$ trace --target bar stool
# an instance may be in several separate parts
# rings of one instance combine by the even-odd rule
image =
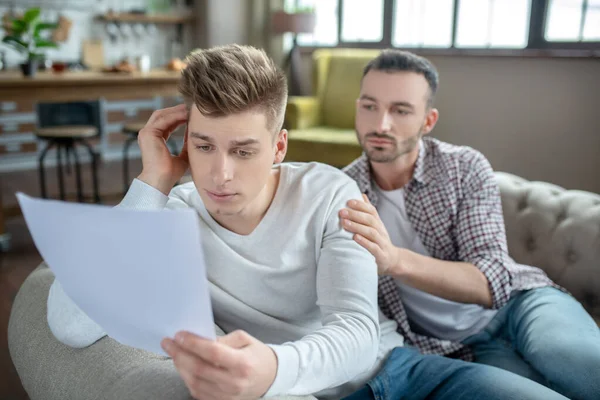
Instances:
[[[98,180],[98,168],[99,156],[90,144],[89,139],[100,136],[103,130],[102,113],[103,99],[98,100],[54,103],[38,103],[36,107],[38,120],[37,128],[35,133],[38,138],[47,144],[39,155],[38,163],[41,193],[43,198],[48,198],[46,183],[44,161],[50,149],[56,148],[57,170],[60,198],[65,201],[65,182],[62,168],[66,166],[67,175],[71,173],[71,159],[74,159],[75,174],[77,190],[77,201],[82,203],[86,200],[84,196],[80,162],[77,150],[81,147],[85,148],[91,157],[91,168],[93,191],[93,202],[101,203]]]
[[[131,122],[123,125],[122,133],[127,136],[123,149],[123,170],[124,190],[124,194],[126,194],[129,188],[129,161],[128,157],[129,153],[129,148],[133,142],[137,141],[139,133],[144,127],[146,124],[146,122]],[[174,142],[171,140],[167,140],[167,145],[172,155],[173,154],[177,154],[177,149]]]
[[[97,156],[91,146],[85,139],[97,136],[98,132],[97,128],[93,126],[54,126],[56,127],[39,128],[35,131],[37,137],[47,142],[46,146],[39,156],[39,172],[42,198],[47,198],[46,182],[45,177],[44,160],[49,150],[56,146],[57,162],[57,172],[59,185],[60,199],[65,201],[65,189],[63,173],[63,166],[62,153],[65,152],[67,174],[71,173],[70,157],[73,156],[74,160],[77,194],[77,198],[78,202],[84,202],[84,198],[81,175],[81,169],[77,152],[77,144],[83,145],[89,153],[91,158],[93,189],[93,195],[95,203],[100,203],[97,172]]]

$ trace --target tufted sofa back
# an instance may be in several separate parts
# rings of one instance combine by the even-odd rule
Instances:
[[[496,177],[500,188],[507,235],[509,253],[519,263],[540,267],[557,283],[571,292],[597,320],[600,320],[600,195],[584,191],[568,190],[548,183],[528,181],[517,176],[502,172],[496,172]]]

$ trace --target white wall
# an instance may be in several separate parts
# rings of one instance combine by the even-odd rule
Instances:
[[[248,44],[248,23],[249,19],[248,16],[250,12],[249,1],[231,0],[208,0],[207,15],[205,20],[207,24],[208,36],[206,45],[209,47],[234,43],[241,44]]]
[[[200,47],[209,47],[234,43],[250,45],[265,49],[276,62],[281,62],[283,58],[282,36],[272,36],[269,31],[271,11],[282,7],[283,0],[196,0],[196,7],[199,23],[196,37]]]
[[[487,156],[495,169],[511,172],[529,179],[548,181],[572,189],[582,189],[600,193],[600,126],[598,116],[600,101],[600,59],[498,57],[431,57],[439,69],[441,82],[438,101],[441,117],[434,135],[443,140],[475,147]]]

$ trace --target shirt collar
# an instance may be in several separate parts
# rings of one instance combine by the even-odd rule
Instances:
[[[431,162],[430,151],[430,147],[428,141],[425,139],[421,139],[419,142],[419,153],[417,158],[413,175],[412,179],[422,184],[427,185],[431,183],[435,180],[436,174],[434,170],[436,166]]]

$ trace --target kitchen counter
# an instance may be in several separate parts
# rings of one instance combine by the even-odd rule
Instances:
[[[0,72],[0,88],[4,87],[25,86],[41,84],[48,84],[56,86],[61,85],[68,85],[83,81],[91,83],[118,82],[126,82],[145,81],[149,82],[164,81],[177,81],[180,75],[180,72],[156,69],[146,73],[135,72],[133,73],[121,73],[94,71],[66,71],[62,73],[57,73],[46,71],[40,72],[34,77],[24,77],[21,72],[16,70]]]
[[[34,77],[24,77],[20,71],[6,71],[0,72],[0,101],[21,101],[25,100],[44,101],[64,101],[93,99],[103,97],[107,99],[121,99],[160,96],[177,96],[177,83],[180,76],[180,72],[158,69],[145,73],[112,73],[96,71],[66,71],[62,73],[46,72],[40,72]]]

